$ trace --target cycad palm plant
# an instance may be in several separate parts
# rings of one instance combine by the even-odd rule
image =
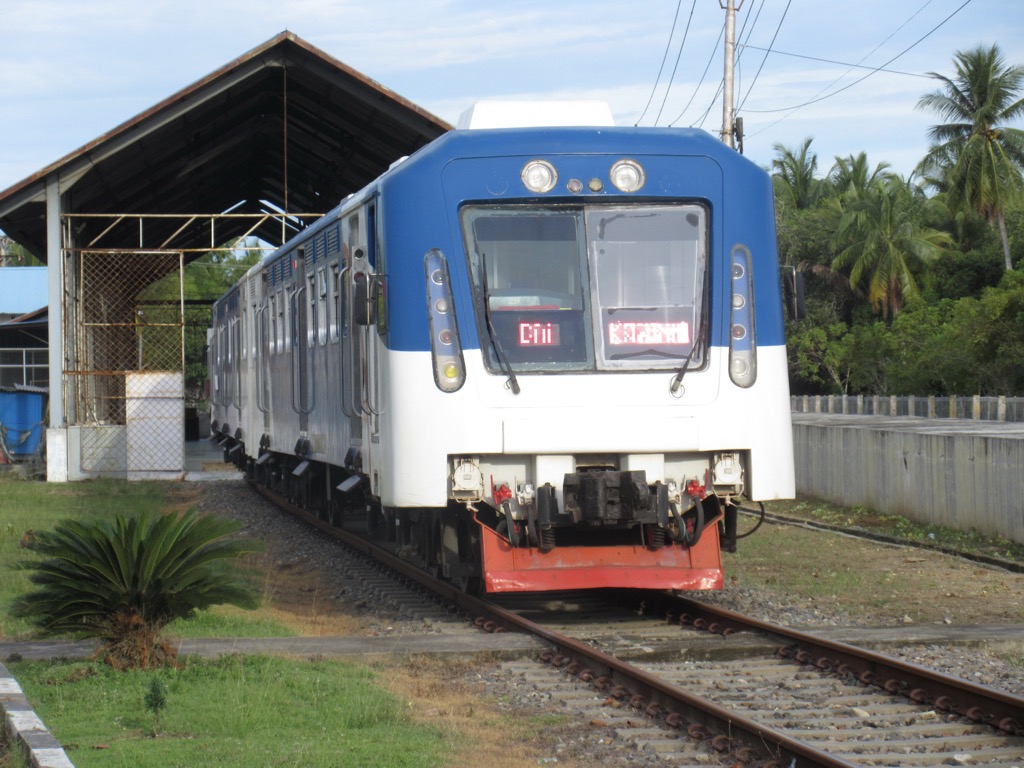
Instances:
[[[167,624],[215,604],[255,605],[255,595],[236,563],[238,557],[255,549],[254,545],[236,536],[240,526],[230,521],[189,511],[183,514],[119,516],[111,521],[62,520],[53,530],[38,532],[26,546],[40,556],[22,565],[31,572],[30,581],[39,588],[15,600],[14,614],[29,620],[46,635],[66,633],[101,640],[101,655],[112,665],[123,668],[160,666],[174,659],[174,650],[160,641],[160,633]]]

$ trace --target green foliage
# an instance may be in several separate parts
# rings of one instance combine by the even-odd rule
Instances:
[[[254,594],[233,561],[255,547],[235,536],[240,526],[233,522],[189,511],[182,515],[120,515],[111,520],[64,520],[52,530],[38,532],[26,547],[40,557],[23,563],[37,589],[15,600],[13,614],[28,619],[46,635],[65,633],[100,639],[107,662],[120,667],[146,667],[163,665],[174,655],[158,638],[163,628],[174,619],[190,617],[196,611],[216,604],[255,605]]]
[[[921,213],[929,204],[919,188],[897,176],[885,175],[868,182],[864,188],[850,188],[835,199],[834,204],[841,215],[832,243],[840,250],[832,267],[849,275],[851,285],[865,296],[874,309],[881,312],[883,317],[895,316],[909,299],[919,294],[919,284],[928,264],[953,242],[949,234],[921,224]]]
[[[4,235],[0,231],[0,266],[7,267],[30,266],[44,266],[44,264],[30,252],[25,248]]]
[[[784,204],[799,210],[813,208],[821,197],[824,190],[822,182],[814,176],[817,166],[817,156],[809,149],[813,139],[808,136],[797,151],[776,143],[773,148],[776,152],[776,158],[772,161],[773,179],[776,196],[782,200]]]
[[[167,704],[167,687],[157,676],[151,679],[149,688],[146,693],[144,700],[147,710],[151,712],[153,716],[153,736],[156,737],[158,733],[161,713]]]
[[[955,77],[949,77],[936,73],[928,73],[943,84],[940,89],[921,97],[918,106],[936,113],[946,122],[932,127],[928,133],[933,143],[920,165],[921,172],[930,177],[937,188],[948,193],[953,208],[974,211],[998,227],[1003,248],[1005,269],[1013,270],[1012,251],[1005,224],[1005,214],[1008,207],[1024,193],[1024,131],[1007,125],[1024,116],[1024,66],[1007,66],[997,46],[980,47],[954,55]]]
[[[872,167],[863,153],[837,159],[824,179],[814,178],[818,162],[808,138],[795,150],[776,144],[777,157],[772,164],[780,260],[802,270],[806,279],[808,320],[787,323],[791,391],[797,394],[1022,395],[1024,386],[1024,288],[1011,267],[1024,260],[1024,131],[1009,124],[1024,117],[1024,66],[1009,66],[994,45],[955,54],[955,76],[934,75],[943,88],[922,97],[918,106],[936,112],[944,122],[928,132],[934,144],[910,181],[890,172],[884,162]],[[913,179],[919,178],[935,193],[928,198]]]
[[[1001,251],[997,243],[991,242],[980,248],[963,253],[953,250],[943,252],[930,264],[931,279],[928,288],[922,293],[929,301],[937,301],[943,299],[957,299],[967,297],[979,298],[985,288],[996,286],[1002,277],[1004,270]]]

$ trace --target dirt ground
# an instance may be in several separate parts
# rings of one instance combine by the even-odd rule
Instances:
[[[723,559],[728,583],[771,591],[780,602],[807,602],[822,612],[848,616],[852,622],[886,625],[913,622],[959,624],[1024,624],[1024,575],[927,550],[894,546],[832,533],[819,532],[789,525],[765,525],[748,540],[741,540],[738,552]]]

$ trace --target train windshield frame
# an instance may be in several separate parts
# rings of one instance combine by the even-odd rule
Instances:
[[[517,373],[579,371],[657,371],[678,369],[696,343],[688,368],[703,367],[703,345],[699,344],[708,259],[708,213],[704,204],[657,202],[560,205],[473,204],[462,207],[461,218],[484,360],[489,370],[499,374],[510,368]]]

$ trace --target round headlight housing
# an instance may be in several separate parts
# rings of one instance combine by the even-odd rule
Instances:
[[[522,169],[521,176],[523,183],[532,193],[546,193],[555,187],[558,178],[556,170],[552,164],[544,160],[536,159],[526,163]]]
[[[637,191],[643,187],[645,182],[645,174],[643,168],[637,161],[630,159],[621,159],[613,164],[610,170],[610,179],[613,185],[620,191],[629,193]]]

